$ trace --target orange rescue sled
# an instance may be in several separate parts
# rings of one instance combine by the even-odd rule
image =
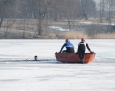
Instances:
[[[82,63],[82,62],[79,58],[78,54],[74,53],[55,53],[56,59],[58,61],[62,62],[75,63]],[[84,63],[88,63],[93,61],[92,60],[94,59],[96,53],[85,53],[85,56]]]

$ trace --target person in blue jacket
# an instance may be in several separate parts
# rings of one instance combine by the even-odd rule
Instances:
[[[74,53],[75,51],[74,50],[74,46],[70,41],[69,39],[66,39],[65,42],[61,48],[60,52],[58,53]],[[66,50],[62,51],[65,46],[66,48]]]
[[[78,48],[77,52],[79,55],[80,60],[81,58],[82,63],[84,63],[85,52],[86,48],[88,49],[90,53],[95,53],[93,52],[92,52],[90,48],[89,47],[88,43],[85,42],[85,38],[81,38],[81,42],[78,44]]]

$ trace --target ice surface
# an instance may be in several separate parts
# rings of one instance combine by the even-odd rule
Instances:
[[[85,41],[89,44],[89,45],[92,51],[96,52],[96,56],[92,63],[86,64],[79,64],[63,63],[55,61],[55,57],[54,53],[59,51],[65,40],[57,40],[53,39],[55,40],[0,40],[0,91],[115,91],[115,52],[115,47],[114,49],[115,44],[115,40],[96,40],[94,39]],[[77,50],[77,46],[80,40],[81,39],[77,39],[75,40],[71,40],[75,47],[75,50]],[[39,59],[43,59],[39,61],[31,61],[33,60],[35,55],[37,55]]]

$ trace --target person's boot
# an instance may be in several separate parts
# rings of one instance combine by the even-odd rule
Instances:
[[[84,60],[82,58],[82,64],[84,64]]]

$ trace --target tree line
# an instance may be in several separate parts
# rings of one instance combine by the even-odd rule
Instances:
[[[96,17],[100,18],[100,22],[103,22],[103,18],[106,17],[107,17],[108,21],[108,24],[111,25],[111,21],[113,16],[112,15],[115,9],[114,5],[115,1],[113,0],[100,0],[100,5],[99,9],[97,9],[96,4],[93,0],[0,0],[0,28],[2,28],[4,20],[8,22],[7,27],[8,29],[12,27],[12,25],[17,21],[15,20],[20,19],[24,22],[26,22],[26,20],[32,19],[36,19],[37,23],[37,27],[35,31],[35,36],[41,36],[43,32],[43,27],[44,21],[47,22],[47,26],[49,21],[53,21],[66,20],[68,23],[69,28],[71,31],[71,24],[72,20],[83,19],[87,20],[90,18],[96,18]],[[6,30],[4,33],[6,37],[8,32],[8,31]],[[23,38],[25,35],[25,29],[23,32]],[[107,16],[105,16],[105,13],[106,13]],[[108,11],[106,12],[104,11]],[[99,15],[101,16],[98,16]]]

